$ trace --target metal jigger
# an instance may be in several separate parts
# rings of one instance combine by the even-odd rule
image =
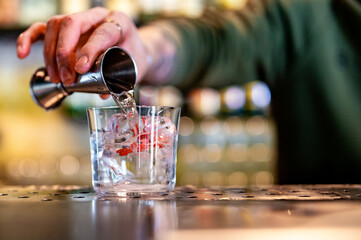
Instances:
[[[61,83],[52,83],[44,67],[38,69],[32,77],[30,84],[30,90],[33,100],[41,107],[47,110],[57,108],[65,97],[75,92],[106,94],[112,93],[119,94],[133,89],[135,85],[137,77],[137,69],[134,60],[124,49],[117,47],[110,48],[99,57],[90,71],[82,75],[78,75],[75,83],[69,86],[65,86]]]

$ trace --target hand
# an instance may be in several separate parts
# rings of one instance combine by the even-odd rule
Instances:
[[[84,12],[67,15],[60,15],[52,17],[47,23],[39,22],[32,25],[18,37],[17,44],[17,53],[19,58],[24,58],[28,56],[32,44],[39,40],[44,40],[44,60],[48,74],[53,82],[61,82],[66,85],[70,85],[75,81],[77,73],[82,74],[88,72],[93,65],[97,57],[108,48],[116,45],[122,47],[127,50],[136,62],[138,73],[138,79],[142,79],[147,71],[149,67],[147,63],[147,53],[142,40],[135,25],[131,19],[121,12],[113,12],[103,8],[97,7]],[[105,20],[111,20],[116,22],[123,28],[121,33],[116,24]]]

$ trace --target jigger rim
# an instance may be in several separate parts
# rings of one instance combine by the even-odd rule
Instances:
[[[130,53],[125,49],[121,47],[117,46],[115,46],[108,48],[102,55],[101,53],[100,71],[99,71],[101,75],[102,81],[103,81],[106,88],[109,92],[109,93],[113,92],[109,88],[104,75],[103,70],[103,65],[105,60],[105,56],[111,51],[115,50],[119,50],[127,55],[132,61],[133,62],[135,79],[134,84],[136,84],[138,79],[138,72],[136,63],[134,59]]]

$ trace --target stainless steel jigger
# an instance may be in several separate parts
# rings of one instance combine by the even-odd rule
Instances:
[[[61,83],[52,83],[44,67],[38,69],[32,77],[30,84],[30,90],[33,100],[41,107],[47,110],[57,108],[65,97],[75,92],[106,94],[112,93],[119,94],[133,89],[135,85],[137,77],[137,69],[133,59],[124,49],[117,47],[110,48],[99,57],[90,71],[82,75],[78,75],[75,83],[69,86],[65,86]]]

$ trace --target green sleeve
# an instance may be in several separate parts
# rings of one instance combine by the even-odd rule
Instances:
[[[308,43],[304,39],[311,34],[306,25],[305,19],[311,18],[316,12],[310,7],[312,2],[324,2],[329,0],[249,0],[245,7],[238,11],[206,11],[202,18],[192,19],[183,18],[173,19],[167,24],[172,26],[178,32],[176,41],[178,48],[178,52],[172,75],[171,82],[179,87],[206,86],[218,88],[233,84],[239,84],[254,80],[262,80],[271,85],[286,74],[288,67],[305,49]]]

